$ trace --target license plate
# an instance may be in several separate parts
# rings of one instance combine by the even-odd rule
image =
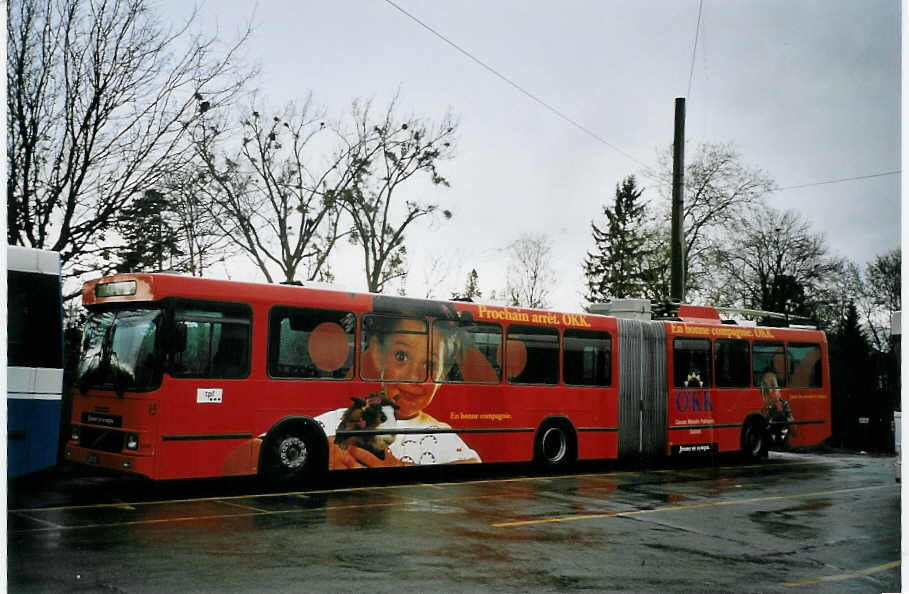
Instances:
[[[99,462],[99,458],[98,454],[90,453],[89,453],[86,460],[88,464],[98,464]]]
[[[97,414],[97,413],[84,412],[82,415],[82,423],[98,425],[108,427],[122,427],[122,416],[114,415]]]

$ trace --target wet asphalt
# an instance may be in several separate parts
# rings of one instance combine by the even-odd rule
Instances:
[[[732,457],[694,460],[643,469],[636,465],[588,464],[558,476],[536,475],[525,465],[370,473],[350,472],[310,485],[276,488],[251,479],[154,482],[73,467],[60,468],[8,484],[8,587],[10,592],[525,592],[529,591],[738,592],[900,592],[900,487],[893,474],[893,458],[839,453],[815,454],[774,454],[763,464],[745,464]]]

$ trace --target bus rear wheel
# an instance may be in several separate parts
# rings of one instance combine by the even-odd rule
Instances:
[[[747,461],[757,461],[767,457],[768,449],[768,438],[764,422],[762,420],[752,419],[745,423],[742,431],[741,442],[742,453]]]
[[[576,461],[576,446],[573,434],[568,427],[561,423],[546,424],[538,431],[535,446],[535,463],[542,469],[563,469],[569,467]]]

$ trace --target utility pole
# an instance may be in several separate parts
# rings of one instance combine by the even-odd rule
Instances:
[[[684,302],[685,296],[685,259],[686,261],[683,227],[684,197],[684,158],[685,98],[679,97],[675,99],[675,117],[673,151],[671,239],[671,300],[677,302]]]

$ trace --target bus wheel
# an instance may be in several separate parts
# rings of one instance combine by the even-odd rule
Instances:
[[[269,445],[265,453],[264,464],[265,478],[279,482],[299,481],[312,472],[315,465],[316,455],[314,441],[304,433],[292,428],[281,430],[269,440]]]
[[[757,461],[767,457],[768,447],[768,438],[763,421],[756,419],[751,419],[745,423],[742,431],[741,442],[742,453],[747,461]]]
[[[538,432],[535,447],[535,462],[543,469],[564,469],[574,463],[576,456],[576,446],[573,435],[565,425],[558,423],[544,425]]]

